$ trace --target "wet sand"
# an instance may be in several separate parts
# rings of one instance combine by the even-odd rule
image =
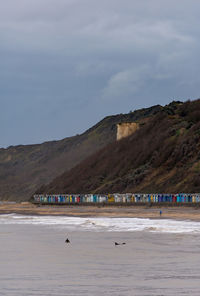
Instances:
[[[137,206],[116,206],[118,207],[110,206],[52,206],[42,206],[34,205],[30,203],[15,203],[11,204],[7,203],[0,203],[0,214],[9,214],[13,213],[25,215],[62,215],[66,216],[89,217],[126,217],[141,218],[160,219],[160,215],[159,213],[162,209],[162,216],[161,218],[166,219],[187,220],[200,221],[200,207],[187,207],[183,206],[179,207],[159,207]]]

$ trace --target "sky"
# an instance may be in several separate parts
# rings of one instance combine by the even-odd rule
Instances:
[[[0,0],[0,147],[7,147],[11,145],[31,144],[60,139],[82,133],[100,120],[109,115],[128,112],[133,110],[158,104],[164,105],[174,100],[181,100],[196,99],[200,97],[200,60],[199,56],[200,48],[200,0],[100,0]]]

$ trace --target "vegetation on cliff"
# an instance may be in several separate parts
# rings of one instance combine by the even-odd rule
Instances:
[[[140,129],[130,136],[117,142],[113,142],[86,159],[69,171],[64,173],[52,181],[49,185],[40,187],[36,192],[45,193],[97,193],[120,192],[167,192],[171,193],[182,192],[200,192],[200,100],[184,103],[174,102],[162,108],[153,115],[151,114],[145,121],[141,121]]]
[[[77,165],[81,161],[101,148],[116,140],[116,124],[123,122],[130,122],[139,120],[155,114],[163,108],[160,106],[155,106],[153,107],[139,110],[125,114],[121,114],[107,117],[91,128],[83,134],[57,141],[46,142],[46,143],[35,145],[28,145],[12,146],[5,149],[0,149],[0,200],[13,200],[17,201],[28,200],[34,191],[43,184],[47,183],[54,179],[55,177]]]

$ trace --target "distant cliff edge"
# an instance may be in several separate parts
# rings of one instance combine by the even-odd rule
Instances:
[[[85,132],[83,134],[58,141],[52,141],[41,144],[33,145],[26,145],[12,146],[5,149],[0,149],[0,200],[5,200],[24,201],[29,199],[31,194],[39,187],[50,182],[59,175],[69,170],[100,149],[115,141],[116,141],[117,127],[117,123],[128,122],[137,122],[153,116],[164,107],[157,105],[152,107],[134,111],[127,114],[121,114],[107,117]]]
[[[182,103],[178,102],[174,102],[160,109],[155,113],[145,117],[132,121],[139,124],[139,128],[130,135],[110,144],[91,155],[69,171],[62,174],[56,178],[50,183],[39,188],[35,193],[73,193],[77,194],[82,193],[122,193],[127,192],[140,193],[200,193],[200,100]]]

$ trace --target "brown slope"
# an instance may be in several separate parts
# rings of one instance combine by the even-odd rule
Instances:
[[[153,107],[135,111],[128,114],[121,114],[107,117],[86,132],[80,135],[58,141],[53,141],[35,145],[23,145],[11,147],[4,149],[0,149],[0,200],[28,200],[31,194],[41,185],[49,182],[57,176],[67,170],[69,170],[81,161],[99,149],[114,141],[116,134],[116,124],[120,122],[129,121],[134,121],[146,117],[159,111],[163,107],[159,106],[155,106]]]
[[[88,158],[68,172],[63,174],[48,185],[39,189],[36,193],[91,193],[128,192],[200,192],[200,100],[181,104],[174,112],[169,112],[170,108],[168,106],[151,118],[134,134],[127,138],[109,145]]]

